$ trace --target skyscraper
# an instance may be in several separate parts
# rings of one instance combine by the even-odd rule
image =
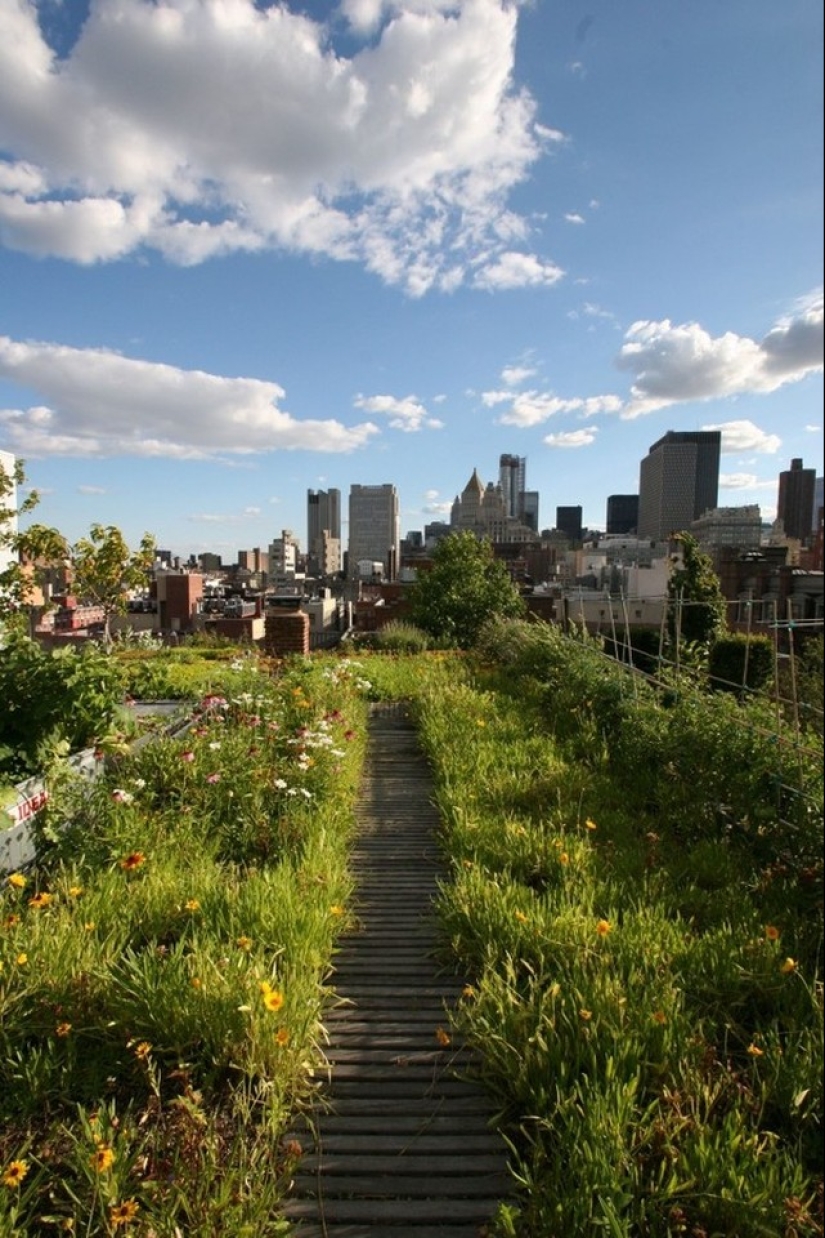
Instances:
[[[666,541],[672,534],[689,530],[691,523],[708,510],[717,507],[720,454],[721,450],[721,431],[669,432],[650,447],[648,455],[641,461],[639,494],[638,537],[655,541]]]
[[[583,510],[581,506],[557,506],[556,511],[556,529],[565,534],[568,539],[574,542],[579,542],[582,538],[582,518]]]
[[[391,483],[375,486],[352,485],[350,489],[349,506],[348,576],[353,579],[359,575],[359,564],[363,562],[381,563],[387,580],[392,580],[396,577],[400,547],[400,519],[398,493]]]
[[[341,569],[341,494],[337,488],[327,491],[307,491],[307,549],[310,574],[324,576],[337,574]]]
[[[812,531],[812,518],[816,480],[816,472],[814,468],[804,469],[802,458],[793,458],[789,470],[780,471],[777,510],[777,519],[782,521],[785,536],[804,541]]]
[[[501,454],[499,464],[499,480],[505,505],[506,514],[511,517],[521,519],[523,515],[524,503],[524,497],[526,486],[526,458],[507,454]]]
[[[636,531],[638,524],[639,502],[639,495],[610,495],[607,500],[606,519],[606,534],[625,535]]]

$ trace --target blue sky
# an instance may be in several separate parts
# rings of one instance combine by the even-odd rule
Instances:
[[[118,524],[131,541],[147,530],[177,554],[215,550],[228,560],[291,529],[305,546],[307,489],[348,488],[390,482],[399,489],[403,534],[443,517],[473,471],[494,482],[502,452],[527,457],[527,487],[540,493],[540,526],[552,527],[557,505],[582,505],[585,524],[604,528],[607,495],[637,492],[640,459],[666,430],[722,428],[721,505],[759,504],[766,520],[774,514],[778,474],[796,456],[823,473],[822,5],[813,0],[538,0],[526,5],[487,0],[354,0],[277,6],[241,0],[0,0],[0,447],[25,459],[27,479],[43,496],[34,516],[76,540],[95,522]]]

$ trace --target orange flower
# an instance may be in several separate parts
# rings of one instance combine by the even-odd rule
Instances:
[[[109,1171],[115,1161],[114,1153],[108,1145],[102,1143],[97,1148],[90,1158],[90,1162],[93,1168],[99,1173],[104,1173]]]
[[[65,1021],[58,1024],[55,1030],[58,1037],[63,1038],[67,1037],[70,1033],[72,1029],[72,1023]]]
[[[193,977],[190,982],[191,987],[197,990],[198,989],[202,988],[202,980],[197,977]]]
[[[4,926],[9,929],[14,927],[20,923],[20,916],[14,913],[7,916],[4,922]]]
[[[759,1057],[764,1056],[764,1051],[758,1046],[754,1043],[752,1043],[748,1046],[747,1053],[753,1057]]]
[[[122,1225],[128,1225],[134,1220],[139,1209],[137,1202],[131,1199],[118,1204],[111,1206],[109,1210],[109,1216],[110,1222],[113,1228],[117,1228]]]
[[[592,1012],[587,1009],[580,1009],[579,1014],[580,1018],[584,1021],[588,1021],[592,1019]]]
[[[773,925],[770,924],[765,926],[765,936],[768,941],[777,941],[780,937],[780,930]]]
[[[141,1041],[135,1046],[134,1051],[136,1057],[140,1060],[145,1060],[150,1056],[152,1049],[151,1043],[147,1041]]]
[[[39,910],[45,908],[51,903],[53,896],[42,891],[28,900],[28,905],[35,910]]]
[[[9,1188],[13,1188],[18,1187],[28,1173],[29,1166],[24,1160],[14,1160],[9,1163],[2,1176],[2,1181],[5,1186]]]
[[[199,900],[195,899],[189,899],[185,904],[185,910],[192,912],[194,912],[200,909],[200,904]]]
[[[658,1010],[653,1013],[652,1017],[653,1021],[660,1025],[665,1025],[667,1022],[667,1017],[663,1011]]]
[[[462,996],[467,999],[471,999],[475,997],[476,993],[475,988],[471,985],[468,984],[463,987],[462,992]]]
[[[276,1034],[276,1042],[279,1046],[284,1047],[289,1043],[289,1034],[286,1028],[280,1028]]]
[[[611,924],[605,919],[601,919],[597,922],[596,931],[598,935],[603,937],[607,935],[611,932]]]
[[[564,866],[569,865],[569,857],[568,853],[563,851],[559,855],[559,863]]]
[[[121,868],[125,871],[133,871],[142,866],[146,860],[145,854],[139,851],[133,851],[119,861]]]
[[[438,1027],[435,1034],[438,1044],[442,1047],[448,1047],[451,1043],[451,1038],[447,1032],[442,1027]]]

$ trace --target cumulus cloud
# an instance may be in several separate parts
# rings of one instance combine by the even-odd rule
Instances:
[[[118,455],[188,459],[241,456],[261,451],[294,450],[346,453],[363,446],[379,429],[369,421],[349,428],[335,420],[299,420],[277,406],[286,394],[278,384],[250,378],[233,378],[125,357],[107,350],[78,349],[47,343],[19,342],[0,336],[0,376],[34,391],[48,403],[25,409],[0,409],[0,423],[12,450],[21,455],[111,456]]]
[[[419,296],[431,288],[453,289],[471,275],[475,286],[491,289],[555,283],[562,272],[536,255],[511,253],[513,238],[524,239],[529,225],[506,207],[507,198],[545,151],[565,139],[559,130],[537,123],[533,96],[513,83],[518,6],[503,0],[344,0],[341,11],[348,25],[346,51],[335,48],[336,14],[326,24],[278,3],[262,7],[249,0],[93,0],[78,40],[67,56],[58,56],[41,30],[35,1],[0,0],[0,151],[0,239],[12,248],[82,263],[110,261],[149,247],[180,264],[199,263],[217,254],[273,248],[362,263],[383,280]]]
[[[481,398],[484,405],[491,408],[504,403],[510,405],[498,419],[501,424],[528,428],[542,423],[558,414],[575,413],[582,417],[590,417],[600,413],[616,413],[622,408],[622,401],[616,395],[606,395],[587,397],[562,398],[553,393],[530,390],[514,393],[508,390],[490,390],[482,393]]]
[[[721,489],[735,490],[776,487],[776,480],[770,481],[760,480],[756,474],[739,472],[735,473],[719,473],[719,485]]]
[[[544,443],[551,447],[565,449],[574,449],[591,445],[595,440],[598,427],[592,427],[585,429],[548,435],[543,438]]]
[[[760,341],[730,332],[714,338],[697,323],[673,325],[670,320],[634,322],[616,361],[619,368],[634,375],[629,401],[620,415],[630,420],[680,402],[719,399],[746,393],[768,393],[823,368],[823,298],[821,289],[797,304],[792,314],[782,317]]]
[[[536,373],[535,369],[525,366],[519,366],[513,365],[505,367],[502,371],[501,376],[502,381],[509,387],[519,386],[525,381]]]
[[[702,431],[721,431],[721,451],[725,454],[735,454],[754,451],[758,453],[775,454],[781,446],[781,440],[778,435],[766,433],[749,420],[735,420],[723,423],[702,426]]]
[[[390,427],[406,432],[416,432],[424,428],[433,429],[443,428],[443,422],[429,416],[426,408],[412,395],[400,399],[389,395],[380,395],[370,396],[358,395],[354,401],[354,406],[368,413],[388,416]]]
[[[582,225],[586,222],[584,218],[579,212],[568,212],[563,216],[566,222],[576,225]]]

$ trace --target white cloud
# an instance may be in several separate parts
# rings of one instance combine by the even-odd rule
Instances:
[[[760,480],[756,474],[750,473],[732,473],[728,474],[720,473],[719,480],[719,485],[721,489],[739,490],[743,489],[770,488],[776,488],[777,480]]]
[[[3,34],[0,45],[0,236],[9,247],[84,263],[112,260],[148,247],[181,264],[199,263],[216,254],[273,248],[360,262],[383,279],[419,296],[431,287],[456,288],[472,270],[478,287],[494,288],[553,283],[561,273],[530,255],[507,253],[513,238],[528,234],[528,223],[507,208],[505,199],[547,149],[565,140],[561,131],[537,123],[535,100],[513,82],[518,6],[503,0],[343,0],[350,33],[346,53],[335,49],[329,25],[281,5],[258,6],[251,0],[95,0],[72,52],[59,58],[43,38],[34,3],[3,0]]]
[[[566,222],[576,225],[581,225],[585,224],[585,219],[579,212],[570,212],[563,215]]]
[[[626,334],[616,365],[634,375],[630,402],[620,415],[628,420],[681,402],[719,399],[745,393],[769,393],[823,367],[823,300],[821,290],[797,305],[793,314],[780,319],[760,342],[731,332],[715,338],[697,323],[674,325],[668,320],[635,322]]]
[[[443,428],[443,422],[429,416],[426,408],[412,395],[400,399],[389,395],[364,396],[359,394],[354,401],[354,406],[369,413],[387,416],[391,427],[406,432],[415,432],[424,428],[433,429]]]
[[[565,276],[563,270],[551,262],[543,261],[535,255],[510,251],[502,254],[493,261],[486,264],[476,273],[473,283],[475,287],[492,291],[500,291],[523,287],[552,286]]]
[[[509,387],[518,386],[529,378],[535,375],[536,370],[532,367],[511,365],[504,368],[501,373],[502,381]]]
[[[516,393],[504,390],[493,390],[482,393],[481,398],[485,407],[495,407],[500,404],[508,403],[510,408],[499,417],[500,424],[517,426],[527,428],[540,424],[558,414],[575,413],[585,418],[601,413],[614,413],[620,410],[622,403],[618,396],[611,395],[565,398],[560,397],[551,392],[542,392],[531,390]]]
[[[278,384],[249,378],[232,378],[125,357],[107,350],[77,349],[47,343],[19,342],[0,336],[0,376],[35,391],[49,406],[0,410],[0,421],[12,450],[21,455],[111,456],[116,455],[198,459],[276,450],[305,450],[346,454],[364,445],[379,429],[367,422],[349,428],[337,421],[300,421],[277,406],[286,394]]]
[[[590,428],[544,436],[543,442],[551,447],[566,449],[575,449],[591,445],[595,440],[598,427]]]
[[[750,420],[735,420],[730,422],[701,426],[704,431],[721,431],[721,451],[725,454],[737,454],[747,452],[754,452],[768,454],[775,454],[781,446],[781,439],[777,435],[764,432]]]
[[[84,485],[82,484],[77,487],[78,492],[85,495],[103,495],[108,492],[105,488],[93,485]]]

